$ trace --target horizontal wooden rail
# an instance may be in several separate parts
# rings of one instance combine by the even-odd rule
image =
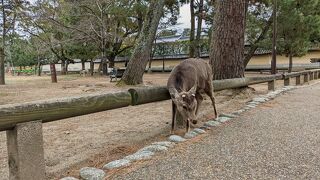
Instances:
[[[267,71],[271,71],[271,69],[270,65],[248,65],[245,69],[245,71],[252,72]],[[308,70],[319,69],[320,67],[320,63],[316,63],[318,64],[297,64],[293,66],[293,69],[299,69]],[[171,72],[173,68],[174,67],[169,66],[163,67],[158,66],[160,67],[151,67],[151,69],[146,68],[145,72],[149,71],[154,72]],[[277,65],[277,70],[282,71],[288,70],[288,65]]]
[[[283,76],[280,74],[276,75],[264,76],[259,77],[255,77],[237,78],[233,79],[217,80],[213,82],[214,90],[216,91],[220,91],[220,90],[236,88],[245,87],[249,85],[264,83],[274,80],[278,80],[282,79]]]
[[[16,124],[21,123],[39,120],[43,122],[47,122],[54,121],[77,116],[89,114],[102,111],[124,107],[131,105],[137,105],[171,99],[166,86],[160,86],[160,87],[132,88],[127,91],[125,91],[114,93],[108,93],[67,98],[43,101],[39,101],[27,103],[6,105],[0,105],[0,131],[8,130],[14,128]],[[255,84],[270,82],[275,80],[286,79],[292,77],[319,72],[320,74],[320,69],[316,70],[312,70],[295,73],[280,74],[274,75],[255,77],[237,78],[233,79],[217,80],[213,81],[214,90],[217,91],[228,89],[244,87]]]
[[[132,99],[132,105],[137,105],[142,104],[159,101],[166,100],[170,99],[170,95],[166,87],[164,86],[160,86],[158,87],[137,88],[132,88],[128,90],[130,92]]]
[[[131,96],[129,92],[125,91],[124,92],[110,93],[92,95],[72,97],[73,98],[64,98],[53,100],[42,101],[38,101],[27,103],[7,105],[0,105],[0,131],[12,129],[16,124],[26,122],[40,120],[43,122],[48,122],[83,115],[127,106],[131,105]]]

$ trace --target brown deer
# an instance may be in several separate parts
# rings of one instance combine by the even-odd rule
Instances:
[[[186,123],[186,131],[189,132],[190,130],[190,122],[197,125],[197,120],[196,116],[198,113],[199,106],[203,100],[201,92],[205,92],[210,98],[214,109],[215,117],[217,117],[217,113],[215,103],[215,99],[213,93],[213,89],[212,80],[213,76],[211,66],[202,59],[187,59],[182,62],[173,69],[170,75],[167,83],[167,87],[171,96],[172,100],[172,126],[171,133],[174,133],[177,110],[180,113],[183,119]]]

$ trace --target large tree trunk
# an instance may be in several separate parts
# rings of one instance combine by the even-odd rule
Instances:
[[[81,60],[82,70],[85,70],[85,66],[86,60]]]
[[[66,61],[65,60],[61,60],[61,75],[66,75],[66,71],[67,73],[66,68]]]
[[[52,82],[53,83],[57,83],[57,77],[55,65],[54,63],[50,63],[51,78]]]
[[[210,52],[210,63],[213,69],[214,79],[218,80],[222,79],[239,78],[244,77],[244,43],[245,21],[245,10],[246,0],[229,0],[227,1],[216,1],[216,14],[214,18],[214,24]]]
[[[115,60],[116,56],[112,55],[111,54],[108,58],[109,62],[109,68],[114,68],[115,64]]]
[[[151,53],[153,43],[160,20],[163,14],[163,11],[165,0],[151,0],[150,4],[142,31],[139,37],[137,45],[125,71],[122,80],[126,84],[130,85],[141,84],[143,81],[143,75]]]
[[[41,63],[38,59],[37,67],[36,68],[37,70],[36,71],[38,76],[41,76]]]
[[[102,67],[102,69],[103,75],[107,75],[108,73],[108,64],[106,58],[103,60]]]
[[[64,61],[66,62],[65,65],[65,73],[68,74],[68,67],[70,62],[69,61],[69,60]]]
[[[194,0],[190,0],[190,10],[191,18],[190,23],[191,21],[190,37],[189,53],[189,57],[191,58],[195,57],[196,46],[195,37],[195,19],[194,4]]]
[[[90,75],[93,76],[94,74],[94,63],[93,59],[91,59],[90,64]]]
[[[293,57],[291,51],[289,54],[289,62],[288,73],[291,73],[292,71],[293,61]]]
[[[201,54],[201,40],[202,24],[203,17],[202,11],[203,13],[203,8],[204,0],[200,0],[199,4],[198,13],[197,17],[198,17],[197,27],[196,40],[196,47],[195,56],[200,58]]]
[[[4,53],[4,49],[2,48],[0,48],[0,85],[5,85],[5,74],[4,59],[5,55]]]
[[[4,0],[1,0],[2,10],[2,48],[0,48],[0,85],[5,85],[5,67],[4,63],[5,57],[5,45],[6,29],[6,16]]]

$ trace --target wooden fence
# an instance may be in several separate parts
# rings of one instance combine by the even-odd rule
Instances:
[[[45,168],[43,146],[42,123],[83,115],[124,107],[132,105],[137,105],[171,99],[166,87],[162,86],[160,87],[136,88],[132,88],[127,91],[112,93],[97,94],[57,99],[18,104],[0,105],[0,131],[7,131],[8,158],[9,166],[9,173],[10,179],[45,179]],[[290,78],[296,78],[296,85],[301,84],[301,77],[303,76],[304,83],[314,79],[320,78],[320,68],[314,70],[310,70],[292,73],[253,77],[219,80],[212,82],[216,91],[227,89],[244,87],[255,84],[264,83],[268,83],[268,90],[275,90],[275,80],[284,80],[284,86],[290,85]]]

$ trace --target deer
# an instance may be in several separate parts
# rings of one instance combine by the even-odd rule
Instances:
[[[182,118],[186,123],[186,132],[188,133],[190,130],[190,123],[197,124],[197,116],[200,104],[203,100],[201,93],[205,93],[210,97],[212,104],[214,110],[215,118],[217,117],[217,112],[215,104],[215,99],[213,91],[213,75],[212,70],[209,64],[202,59],[196,58],[190,58],[183,61],[172,70],[168,79],[167,83],[167,87],[171,97],[172,103],[172,121],[171,134],[174,134],[176,121],[177,111],[181,114]]]

